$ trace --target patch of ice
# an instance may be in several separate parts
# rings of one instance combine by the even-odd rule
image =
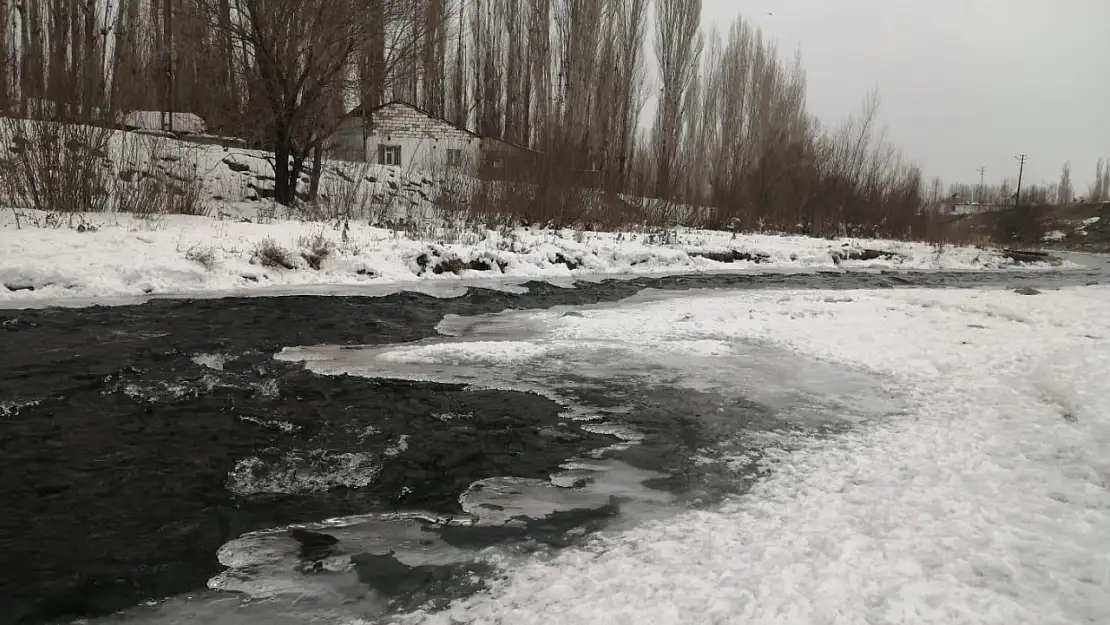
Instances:
[[[1043,236],[1043,240],[1047,242],[1056,242],[1064,239],[1068,236],[1063,231],[1057,230],[1053,230],[1048,232]]]
[[[338,487],[357,488],[366,487],[374,482],[381,470],[381,461],[367,453],[341,453],[324,450],[308,450],[282,454],[270,453],[265,457],[255,456],[238,461],[228,476],[226,487],[235,494],[245,496],[267,493],[276,494],[302,494],[327,491]]]
[[[409,446],[409,435],[405,434],[401,434],[395,443],[386,447],[384,454],[389,457],[394,457],[399,455],[408,450]]]
[[[40,404],[40,400],[27,400],[25,401],[8,401],[0,402],[0,418],[6,418],[18,416],[21,410],[24,408],[36,406]]]
[[[225,364],[232,358],[226,354],[197,354],[192,357],[192,361],[196,364],[205,367],[218,371],[223,371]]]
[[[240,420],[258,425],[267,429],[279,431],[290,435],[295,434],[303,429],[303,427],[286,421],[261,419],[256,417],[240,415]]]
[[[381,430],[375,426],[369,425],[357,431],[357,436],[359,441],[361,442],[367,438],[381,434]]]
[[[254,609],[255,605],[273,605],[285,613],[301,615],[293,622],[313,622],[322,612],[334,616],[337,609],[349,609],[351,614],[380,615],[388,609],[390,597],[379,594],[360,580],[354,558],[368,554],[380,555],[391,554],[398,561],[408,566],[446,565],[473,560],[477,554],[453,546],[438,538],[428,527],[435,515],[414,513],[366,515],[250,533],[225,544],[218,552],[219,562],[229,568],[208,581],[209,589],[240,593],[258,601],[242,608]],[[299,542],[291,536],[292,528],[325,533],[337,540],[335,544],[317,559],[306,561],[301,558]],[[262,619],[253,622],[274,622]]]
[[[478,519],[477,524],[485,526],[512,525],[531,520],[541,520],[557,512],[584,509],[589,510],[617,504],[624,516],[640,517],[650,511],[672,508],[675,499],[669,493],[648,489],[642,485],[646,481],[667,477],[665,474],[636,468],[615,460],[603,460],[588,464],[581,462],[568,464],[566,469],[547,480],[507,477],[488,478],[474,483],[460,497],[459,502],[464,511]]]
[[[512,362],[519,363],[538,358],[548,352],[548,347],[536,343],[516,341],[480,341],[459,345],[448,343],[411,347],[400,347],[380,355],[379,359],[386,362],[412,364],[441,362],[463,364],[481,361],[500,363]]]
[[[469,420],[474,418],[474,414],[470,413],[441,412],[439,413],[434,413],[432,416],[438,420],[446,423],[459,420]]]

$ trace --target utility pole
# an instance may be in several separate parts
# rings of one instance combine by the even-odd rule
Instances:
[[[985,167],[981,167],[977,169],[977,170],[980,175],[980,183],[978,192],[976,200],[978,204],[983,204],[984,186],[984,180],[986,168]]]
[[[1021,190],[1022,179],[1024,166],[1026,159],[1026,154],[1021,154],[1015,158],[1019,163],[1019,176],[1017,186],[1017,191],[1015,197],[1015,210],[1020,208]]]

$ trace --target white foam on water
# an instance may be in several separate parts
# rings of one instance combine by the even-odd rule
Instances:
[[[295,434],[304,428],[300,426],[286,421],[261,419],[256,417],[240,415],[240,420],[254,424],[268,429],[275,430],[288,434]]]
[[[341,453],[325,450],[304,450],[271,454],[265,457],[255,456],[239,460],[228,475],[226,487],[235,494],[245,496],[267,493],[274,494],[301,494],[326,491],[338,487],[360,488],[372,484],[382,469],[381,459],[367,453]]]
[[[23,408],[33,407],[41,404],[40,400],[27,400],[23,401],[8,401],[0,402],[0,418],[6,418],[18,416]]]
[[[192,361],[197,364],[217,371],[223,371],[226,363],[233,358],[227,354],[211,354],[203,353],[192,356]]]

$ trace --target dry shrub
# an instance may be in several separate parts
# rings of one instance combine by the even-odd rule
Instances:
[[[108,208],[113,176],[109,157],[110,129],[88,125],[64,124],[41,120],[0,118],[0,186],[5,202],[11,206],[50,212],[100,212]]]
[[[265,267],[276,268],[280,268],[290,270],[295,269],[295,265],[292,254],[287,250],[278,245],[272,238],[265,238],[256,245],[252,255],[252,262],[259,264]]]
[[[306,262],[310,268],[317,271],[321,269],[323,263],[335,250],[335,243],[326,237],[322,231],[310,237],[301,237],[297,243],[302,249],[301,256]]]
[[[115,210],[140,215],[164,215],[169,214],[206,216],[211,208],[203,201],[203,187],[198,173],[195,153],[179,143],[158,137],[133,133],[129,133],[120,137],[118,176],[114,179],[113,196]]]
[[[210,272],[217,265],[214,249],[210,247],[197,245],[187,250],[185,255],[187,260],[197,263]]]
[[[371,178],[369,163],[333,162],[327,166],[321,180],[321,187],[314,201],[308,208],[309,217],[316,219],[338,220],[343,219],[364,219],[373,224],[381,224],[386,220],[399,194],[394,192],[380,194],[375,192]]]

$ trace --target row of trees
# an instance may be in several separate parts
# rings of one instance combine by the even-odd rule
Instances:
[[[1097,162],[1094,180],[1088,187],[1086,195],[1080,198],[1072,182],[1071,174],[1072,170],[1070,162],[1066,163],[1062,168],[1059,182],[1051,187],[1049,196],[1054,198],[1056,204],[1067,204],[1075,201],[1102,202],[1110,200],[1110,161],[1100,158]]]
[[[1049,184],[1025,184],[1021,192],[1022,202],[1062,205],[1078,201],[1093,202],[1101,202],[1110,201],[1110,161],[1098,159],[1094,180],[1087,188],[1086,194],[1080,194],[1072,179],[1072,167],[1070,161],[1062,167],[1059,181]],[[947,190],[947,195],[941,196],[943,185],[936,178],[930,191],[933,202],[952,197],[970,200],[983,204],[1004,205],[1014,204],[1016,197],[1016,180],[1006,178],[1002,183],[977,185],[962,183],[950,184]]]
[[[864,223],[892,235],[904,234],[915,222],[922,195],[921,171],[904,161],[876,126],[877,95],[869,96],[861,113],[837,126],[823,126],[806,110],[806,75],[799,57],[782,58],[773,42],[741,18],[724,32],[702,32],[700,0],[113,0],[0,0],[1,53],[0,106],[23,115],[43,114],[42,105],[57,119],[93,122],[110,110],[169,110],[198,113],[217,131],[244,136],[274,152],[277,201],[292,203],[303,167],[319,169],[331,133],[348,108],[403,99],[480,133],[541,150],[564,171],[590,170],[607,190],[714,208],[717,219],[818,233]]]

